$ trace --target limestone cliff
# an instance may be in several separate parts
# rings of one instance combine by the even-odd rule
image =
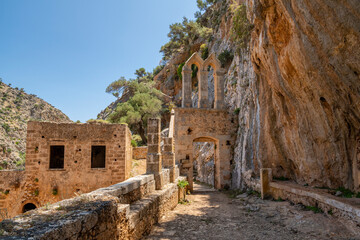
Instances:
[[[359,103],[360,83],[359,79],[360,67],[360,5],[355,1],[274,1],[246,0],[248,18],[253,25],[251,39],[247,48],[236,51],[237,46],[229,38],[229,32],[233,24],[231,11],[228,9],[214,33],[213,41],[206,42],[209,46],[209,53],[215,52],[218,57],[224,50],[231,50],[235,55],[228,69],[226,80],[226,100],[229,111],[235,111],[238,115],[239,125],[234,153],[232,185],[237,188],[245,186],[247,181],[254,176],[259,176],[259,167],[269,167],[273,169],[275,177],[283,177],[291,179],[301,184],[316,186],[355,188],[359,165],[360,112]],[[174,57],[157,77],[164,86],[170,86],[176,101],[180,96],[181,88],[175,73],[176,65],[183,61],[184,53]],[[192,50],[199,50],[198,45]]]
[[[295,180],[299,183],[321,186],[334,187],[345,186],[352,189],[358,171],[357,167],[360,131],[360,76],[360,6],[358,1],[349,1],[345,0],[335,1],[322,0],[318,1],[303,0],[283,1],[264,1],[248,0],[248,16],[254,24],[251,39],[251,59],[257,76],[252,88],[256,95],[255,108],[258,115],[257,122],[260,130],[257,134],[259,148],[256,151],[259,166],[274,168],[275,176],[284,176]]]
[[[321,0],[317,1],[305,0],[244,0],[216,2],[211,11],[204,12],[205,25],[214,29],[211,39],[199,39],[186,51],[180,51],[171,58],[163,69],[155,78],[158,88],[171,97],[176,106],[180,106],[181,96],[181,80],[177,73],[180,64],[185,62],[192,53],[199,50],[202,43],[207,45],[209,54],[214,53],[218,57],[228,50],[233,56],[224,63],[227,70],[225,81],[225,97],[227,109],[238,114],[238,128],[233,131],[238,133],[234,149],[234,158],[232,162],[232,188],[244,188],[253,177],[259,177],[259,168],[264,167],[272,168],[274,177],[288,178],[300,184],[335,188],[341,186],[353,189],[359,188],[360,176],[360,110],[359,106],[360,94],[360,3],[355,0]],[[241,46],[231,38],[233,27],[237,24],[232,7],[233,2],[246,5],[246,15],[252,27],[250,36],[245,45]],[[194,96],[193,105],[198,100]],[[197,149],[207,149],[202,146]]]
[[[23,89],[14,88],[4,83],[0,82],[0,169],[12,169],[16,168],[21,169],[24,167],[26,140],[26,135],[27,121],[32,120],[59,122],[71,122],[71,120],[62,112],[43,100],[34,95],[25,93]]]

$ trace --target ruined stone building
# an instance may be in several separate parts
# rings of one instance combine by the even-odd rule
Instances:
[[[176,161],[181,164],[181,173],[188,176],[191,190],[192,187],[194,167],[193,148],[193,143],[198,142],[210,142],[214,143],[215,149],[214,185],[217,189],[230,187],[231,183],[231,169],[230,169],[234,139],[233,129],[236,128],[233,116],[224,108],[224,77],[225,71],[216,57],[215,54],[211,54],[207,59],[203,60],[198,53],[194,53],[186,62],[183,68],[182,103],[181,108],[176,108],[174,112],[174,126],[169,126],[174,128],[175,150]],[[192,87],[191,76],[192,72],[191,67],[194,63],[198,68],[198,107],[192,107]],[[208,85],[209,65],[213,68],[215,96],[214,105],[213,107],[209,105],[208,96]]]
[[[2,209],[2,219],[5,216],[12,217],[32,209],[69,198],[123,181],[130,177],[132,152],[131,141],[131,134],[127,126],[123,124],[100,124],[96,123],[86,124],[62,124],[42,122],[29,122],[27,129],[26,158],[26,167],[24,171],[0,171],[0,209]]]

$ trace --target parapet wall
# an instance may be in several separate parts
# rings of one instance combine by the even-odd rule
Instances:
[[[20,215],[10,220],[4,220],[0,226],[3,231],[2,233],[5,239],[27,239],[31,238],[48,240],[53,239],[141,239],[143,235],[149,233],[152,227],[166,211],[173,209],[178,204],[178,188],[176,184],[167,182],[164,186],[162,190],[155,191],[155,182],[153,173],[134,177],[123,182],[66,200],[61,201],[57,203],[43,208],[30,211],[26,214]],[[163,174],[169,175],[169,171],[163,171]]]

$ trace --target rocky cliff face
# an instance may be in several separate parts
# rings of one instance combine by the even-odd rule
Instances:
[[[27,121],[32,120],[59,122],[72,122],[66,115],[43,100],[33,95],[25,93],[22,89],[13,88],[1,82],[0,83],[0,169],[12,169],[16,168],[21,169],[24,167],[26,143],[26,133]]]
[[[316,186],[355,188],[360,159],[359,155],[360,123],[359,101],[360,87],[359,75],[360,71],[360,5],[354,1],[275,1],[247,0],[247,17],[254,26],[248,48],[235,52],[236,46],[229,39],[229,32],[233,23],[230,10],[225,14],[214,36],[215,40],[209,44],[209,52],[215,52],[217,56],[226,49],[233,51],[235,56],[228,70],[226,78],[226,102],[229,110],[238,113],[239,125],[234,153],[232,180],[234,189],[244,187],[249,179],[259,176],[259,167],[269,167],[273,169],[275,177],[283,177],[291,179],[301,184]],[[174,91],[180,93],[180,88]]]
[[[334,187],[345,186],[352,189],[358,170],[356,166],[360,125],[360,76],[360,6],[358,1],[326,1],[295,0],[291,1],[270,1],[248,0],[248,16],[254,25],[251,38],[251,59],[257,76],[252,88],[255,98],[255,121],[259,131],[253,136],[259,141],[251,141],[256,152],[259,166],[274,168],[274,176],[282,176],[295,180],[299,183],[320,186]]]
[[[201,44],[206,43],[209,49],[209,54],[214,53],[218,56],[227,49],[235,55],[226,66],[227,71],[225,82],[226,105],[229,111],[238,113],[237,139],[235,143],[232,178],[232,188],[244,188],[253,177],[259,177],[259,168],[264,167],[273,168],[273,176],[288,178],[302,184],[335,188],[341,186],[353,189],[359,187],[360,177],[360,49],[360,4],[354,0],[321,0],[317,1],[305,0],[246,0],[237,0],[237,4],[245,4],[247,17],[253,26],[247,47],[240,48],[231,39],[231,30],[234,25],[233,13],[230,7],[233,1],[224,1],[217,3],[215,7],[219,9],[216,24],[211,26],[215,30],[211,40],[201,39],[191,47],[190,52],[180,52],[172,58],[155,78],[158,83],[158,88],[168,95],[172,96],[175,104],[180,107],[181,95],[181,81],[177,75],[177,68],[194,52],[199,50]],[[193,105],[198,100],[194,96]],[[207,148],[199,147],[200,151]]]

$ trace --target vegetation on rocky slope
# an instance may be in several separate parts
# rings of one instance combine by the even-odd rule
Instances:
[[[162,97],[162,93],[154,87],[153,74],[146,72],[144,68],[141,68],[135,71],[136,79],[126,79],[122,77],[118,80],[113,82],[107,87],[106,91],[121,99],[126,95],[127,101],[119,102],[110,114],[106,118],[109,122],[116,123],[126,123],[133,133],[140,135],[143,144],[147,142],[146,134],[147,122],[148,118],[160,116],[163,106]]]
[[[27,121],[41,121],[64,122],[71,122],[71,120],[62,112],[43,100],[32,94],[25,93],[24,89],[12,88],[10,83],[9,85],[3,83],[0,78],[0,170],[7,169],[23,169],[25,161],[26,133]]]

